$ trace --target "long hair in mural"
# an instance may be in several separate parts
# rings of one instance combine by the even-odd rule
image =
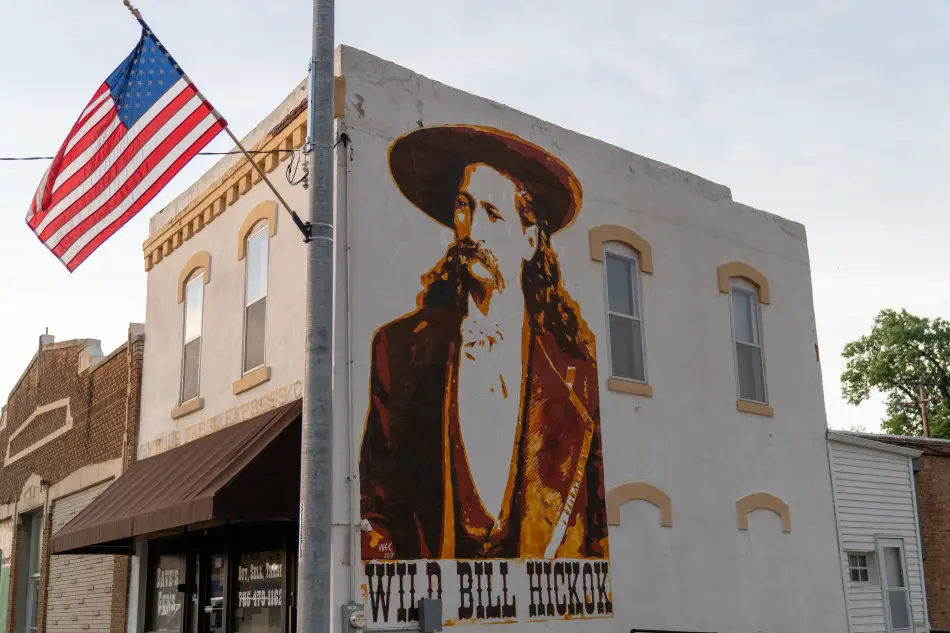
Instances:
[[[459,621],[487,619],[519,620],[610,615],[607,534],[595,342],[578,306],[564,287],[552,236],[569,227],[581,209],[582,185],[566,164],[538,146],[498,129],[465,125],[422,127],[394,141],[389,152],[390,172],[402,196],[452,234],[444,256],[423,274],[415,310],[379,327],[372,341],[369,403],[360,455],[362,533],[362,550],[374,623],[412,619],[417,597],[452,591]],[[394,576],[402,594],[410,575],[414,597],[398,615],[389,613],[390,590]],[[550,602],[539,588],[553,579],[563,597]],[[482,604],[482,576],[488,587],[487,612]],[[413,561],[400,566],[387,561]]]

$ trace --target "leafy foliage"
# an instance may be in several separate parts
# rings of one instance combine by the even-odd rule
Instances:
[[[841,375],[842,395],[848,403],[857,405],[867,400],[875,389],[885,395],[886,403],[886,417],[881,421],[885,433],[903,435],[923,435],[918,384],[923,383],[926,391],[925,396],[932,399],[928,404],[928,418],[931,436],[950,439],[950,322],[940,318],[930,319],[913,315],[904,310],[899,311],[884,309],[876,316],[871,333],[847,344],[842,353],[847,365]]]

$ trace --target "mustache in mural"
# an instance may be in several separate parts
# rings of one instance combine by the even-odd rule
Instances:
[[[495,292],[505,292],[505,281],[499,267],[497,258],[492,251],[484,247],[482,242],[475,242],[467,238],[464,245],[465,249],[462,258],[464,265],[463,272],[468,278],[468,291],[480,311],[486,315],[492,297]]]
[[[468,238],[463,238],[450,245],[443,259],[431,270],[422,277],[423,290],[419,304],[435,307],[465,306],[469,297],[472,297],[477,307],[483,314],[487,312],[492,296],[497,292],[504,292],[506,285],[496,257],[492,251],[484,246],[482,242],[476,242]]]

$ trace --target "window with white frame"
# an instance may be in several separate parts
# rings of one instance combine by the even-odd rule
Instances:
[[[646,382],[643,328],[640,294],[640,279],[639,260],[635,251],[611,243],[605,253],[606,283],[610,371],[612,377],[642,382]]]
[[[736,370],[739,399],[766,404],[767,398],[758,291],[755,286],[741,279],[731,279],[730,284],[730,297]]]
[[[868,583],[871,579],[869,561],[869,554],[865,552],[852,552],[848,554],[849,576],[852,582]]]
[[[245,299],[244,314],[243,371],[246,373],[265,365],[265,332],[269,240],[268,224],[265,220],[255,226],[247,237]]]
[[[184,295],[184,322],[182,363],[181,402],[186,402],[198,396],[200,372],[204,277],[204,270],[197,270],[192,276],[190,280],[186,283]]]

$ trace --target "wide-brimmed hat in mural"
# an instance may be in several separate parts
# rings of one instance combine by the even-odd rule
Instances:
[[[517,136],[494,128],[469,125],[447,125],[420,128],[401,137],[392,144],[389,153],[390,170],[399,189],[410,202],[438,222],[449,228],[454,228],[454,202],[468,166],[482,164],[493,168],[509,177],[529,195],[539,223],[551,234],[569,225],[581,207],[582,189],[578,179],[565,163],[545,150]]]

